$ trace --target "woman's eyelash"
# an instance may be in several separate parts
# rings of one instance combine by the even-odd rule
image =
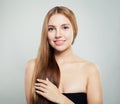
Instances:
[[[69,29],[69,27],[67,26],[62,27],[65,29]]]
[[[56,28],[53,27],[50,27],[49,26],[48,31],[52,31]],[[65,29],[69,29],[69,27],[68,26],[64,26],[61,28]]]
[[[50,31],[55,30],[53,29],[55,28],[51,27],[47,29],[49,30],[47,31]]]

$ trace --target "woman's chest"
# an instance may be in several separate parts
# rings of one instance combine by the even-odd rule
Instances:
[[[75,66],[68,66],[70,67],[66,66],[68,67],[61,67],[64,69],[61,70],[60,85],[59,90],[60,88],[61,92],[67,93],[74,92],[86,92],[87,82],[87,75],[85,71],[83,70],[85,69],[79,69],[82,67],[77,66],[79,67]]]

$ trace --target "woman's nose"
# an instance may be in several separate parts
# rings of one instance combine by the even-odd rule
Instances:
[[[62,30],[58,29],[56,31],[55,37],[57,38],[61,37],[62,33],[61,35],[61,31]]]

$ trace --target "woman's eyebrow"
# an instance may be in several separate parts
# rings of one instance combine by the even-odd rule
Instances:
[[[60,26],[64,26],[69,25],[71,24],[63,24]]]
[[[63,24],[60,26],[69,26],[71,24],[65,23],[67,24]],[[57,27],[54,25],[48,25],[48,27]]]
[[[56,27],[53,25],[48,25],[48,27]]]

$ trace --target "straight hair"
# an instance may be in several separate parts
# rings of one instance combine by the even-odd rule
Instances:
[[[41,36],[41,41],[40,46],[38,52],[38,54],[35,61],[34,73],[33,73],[31,89],[30,102],[30,104],[56,104],[52,102],[47,100],[47,99],[40,95],[35,92],[35,88],[34,86],[37,81],[37,79],[42,79],[46,80],[47,77],[57,88],[59,87],[60,79],[60,70],[55,58],[54,50],[53,46],[52,48],[48,41],[48,23],[51,16],[55,14],[61,14],[67,17],[70,21],[72,25],[74,34],[73,40],[72,44],[73,43],[77,34],[77,30],[78,31],[76,19],[74,14],[71,10],[66,7],[61,6],[57,6],[53,8],[46,14],[43,24]]]

